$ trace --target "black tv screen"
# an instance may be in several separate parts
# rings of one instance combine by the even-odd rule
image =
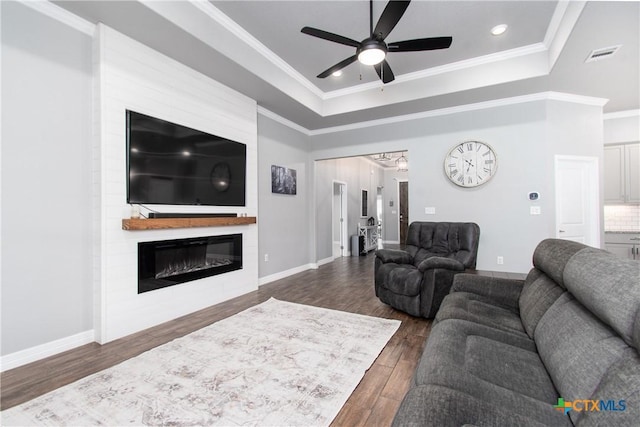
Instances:
[[[245,206],[246,155],[246,145],[217,136],[135,112],[127,110],[127,203],[136,204],[203,205],[220,206]]]

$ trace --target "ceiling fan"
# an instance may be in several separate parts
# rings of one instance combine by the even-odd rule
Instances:
[[[302,33],[337,43],[355,47],[356,54],[336,64],[319,74],[317,78],[324,78],[344,68],[357,60],[366,65],[373,65],[383,83],[388,83],[396,79],[385,57],[388,52],[408,52],[432,50],[449,48],[452,42],[452,36],[416,39],[389,43],[385,43],[385,39],[400,20],[409,5],[410,1],[397,1],[391,0],[386,6],[374,29],[373,26],[373,0],[370,0],[370,36],[360,42],[343,36],[306,26],[301,31]]]

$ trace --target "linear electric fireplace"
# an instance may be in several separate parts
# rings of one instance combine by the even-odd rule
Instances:
[[[206,277],[242,269],[242,234],[232,234],[234,235],[214,236],[138,243],[138,294]]]

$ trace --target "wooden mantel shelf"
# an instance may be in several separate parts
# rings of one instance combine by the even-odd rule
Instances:
[[[210,218],[175,218],[129,219],[122,219],[122,230],[144,230],[167,229],[182,228],[205,227],[228,226],[254,224],[256,223],[256,217],[214,217]]]

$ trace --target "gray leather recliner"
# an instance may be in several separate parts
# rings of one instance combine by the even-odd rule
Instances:
[[[375,295],[383,302],[397,309],[418,317],[433,318],[445,296],[449,293],[455,274],[462,272],[466,269],[475,269],[480,231],[479,226],[473,223],[435,222],[412,222],[409,227],[405,250],[381,249],[376,252],[375,269]]]

